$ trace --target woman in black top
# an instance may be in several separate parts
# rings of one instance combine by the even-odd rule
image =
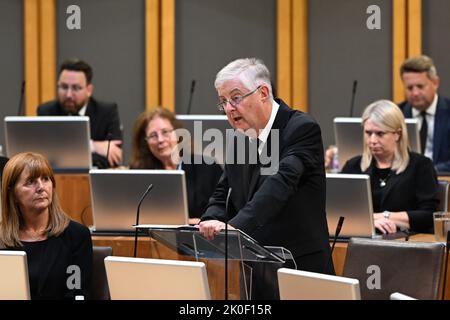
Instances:
[[[185,171],[185,175],[187,188],[190,224],[197,224],[207,205],[209,198],[214,191],[217,183],[222,173],[221,167],[212,159],[199,155],[185,154],[181,157],[177,148],[178,140],[177,131],[182,128],[181,124],[176,118],[174,114],[168,110],[163,108],[159,108],[154,111],[143,112],[137,119],[134,125],[130,166],[131,169],[158,169],[173,170],[180,169]],[[189,161],[183,162],[187,157]]]
[[[393,103],[387,100],[380,100],[368,106],[363,113],[362,122],[364,129],[364,146],[363,155],[355,157],[349,160],[342,169],[342,173],[368,174],[371,178],[372,197],[374,212],[374,223],[376,228],[383,233],[393,233],[399,229],[410,229],[417,232],[432,232],[433,224],[433,213],[436,209],[439,202],[438,197],[438,185],[436,173],[431,160],[419,154],[408,151],[408,137],[404,117],[400,109]]]
[[[48,162],[42,155],[34,153],[21,153],[11,158],[4,168],[2,186],[2,218],[0,224],[0,248],[4,249],[25,251],[27,255],[31,299],[74,299],[78,295],[82,295],[85,299],[89,298],[89,294],[92,264],[92,244],[89,230],[84,226],[71,220],[61,209],[56,195],[55,182],[52,170]]]

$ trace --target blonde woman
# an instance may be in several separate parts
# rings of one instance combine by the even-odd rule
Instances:
[[[408,137],[404,117],[401,111],[393,102],[386,100],[379,100],[369,105],[365,110],[362,117],[364,147],[362,156],[358,156],[349,160],[342,169],[342,173],[367,174],[371,176],[371,184],[375,227],[383,234],[395,232],[399,229],[410,229],[416,232],[432,232],[433,224],[433,213],[436,209],[439,202],[438,197],[438,185],[436,173],[431,160],[419,154],[408,151]]]

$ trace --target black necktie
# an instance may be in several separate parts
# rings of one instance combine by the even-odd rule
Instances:
[[[426,112],[424,111],[423,110],[420,114],[422,117],[422,125],[420,131],[421,152],[423,154],[424,154],[426,145],[428,130],[428,128],[426,116]]]

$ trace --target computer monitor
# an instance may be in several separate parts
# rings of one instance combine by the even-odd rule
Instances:
[[[26,251],[18,251],[0,250],[0,300],[30,300],[30,292],[28,270]]]
[[[140,224],[146,224],[164,226],[180,226],[188,223],[188,206],[186,189],[185,174],[184,170],[123,170],[107,169],[103,170],[93,169],[89,171],[90,178],[94,225],[94,232],[133,232],[136,221],[137,207],[140,200],[149,185],[153,183],[153,187],[142,203],[140,209]]]
[[[110,293],[112,300],[211,300],[205,264],[203,262],[183,261],[155,259],[120,257],[111,256],[104,259]]]
[[[363,154],[363,134],[362,119],[355,117],[338,117],[334,119],[334,127],[335,139],[338,150],[339,171],[341,170],[347,161],[355,156]],[[409,119],[405,119],[408,134],[410,150],[419,153],[421,152],[419,131],[417,119]]]
[[[360,174],[326,174],[326,208],[328,227],[330,237],[334,237],[338,221],[340,216],[345,217],[344,222],[339,237],[344,238],[357,237],[367,237],[372,238],[376,236],[373,219],[373,211],[371,190],[370,179],[370,175]]]
[[[223,115],[177,115],[176,118],[182,123],[183,127],[189,131],[191,136],[191,140],[193,144],[193,149],[195,154],[202,154],[216,159],[217,163],[223,165],[225,160],[226,142],[226,130],[233,130],[227,119],[227,116]],[[216,141],[213,137],[221,135],[222,140],[217,142],[219,147],[214,152],[212,147],[205,150],[207,146]]]
[[[361,300],[360,293],[359,280],[351,278],[342,277],[285,268],[281,268],[277,271],[280,296],[280,300]]]
[[[88,172],[92,165],[90,146],[90,140],[89,117],[83,116],[50,116],[28,117],[11,117],[9,116],[4,118],[5,126],[5,135],[7,156],[10,157],[22,152],[36,152],[45,156],[54,170],[57,171],[71,170]]]

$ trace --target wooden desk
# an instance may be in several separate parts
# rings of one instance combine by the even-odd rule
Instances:
[[[138,257],[147,258],[196,261],[194,258],[183,256],[178,254],[169,248],[153,239],[144,236],[139,238],[137,254]],[[212,300],[224,300],[225,285],[224,260],[202,260],[206,266],[211,296]],[[113,249],[113,256],[119,256],[132,257],[134,252],[134,237],[126,236],[92,236],[93,244],[100,246],[111,246]],[[230,300],[236,300],[240,299],[239,279],[240,273],[240,264],[236,261],[229,261],[228,279],[229,297]]]
[[[344,264],[345,262],[345,258],[347,250],[347,243],[336,243],[336,245],[333,254],[333,261],[336,273],[336,275],[341,276],[343,275]],[[435,242],[434,235],[432,234],[417,234],[409,238],[409,241],[416,242]],[[448,268],[447,271],[446,283],[447,281],[445,296],[445,300],[450,300],[450,268]],[[394,241],[402,241],[405,239],[400,239],[398,240],[391,240]]]

